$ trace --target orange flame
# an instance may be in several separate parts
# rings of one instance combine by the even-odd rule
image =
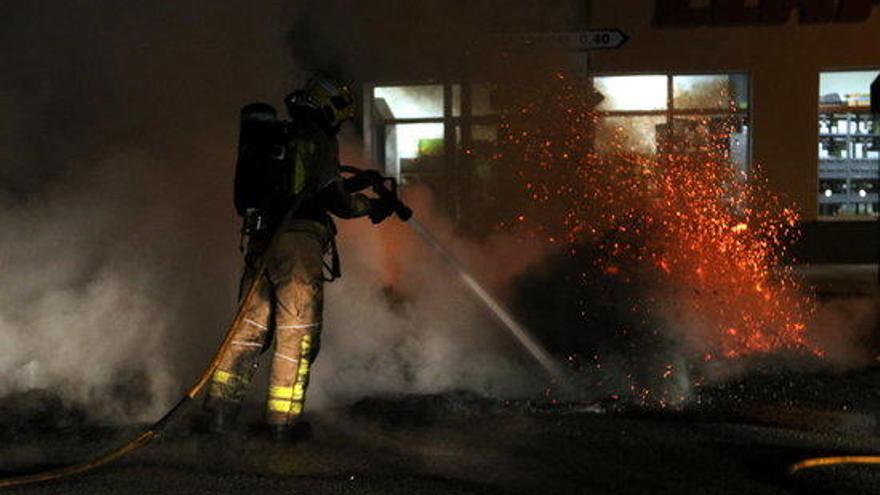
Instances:
[[[806,340],[807,326],[815,311],[815,299],[802,289],[783,260],[789,243],[797,233],[798,215],[793,207],[785,206],[767,187],[756,166],[747,176],[731,165],[729,146],[733,123],[718,125],[718,121],[699,121],[697,137],[671,139],[655,153],[642,152],[626,138],[618,124],[605,126],[614,130],[599,142],[595,137],[606,118],[594,112],[580,86],[563,79],[559,86],[538,95],[525,95],[539,102],[527,104],[529,114],[514,113],[504,116],[501,128],[503,156],[520,158],[514,174],[530,204],[514,223],[535,229],[546,239],[566,240],[570,245],[584,240],[601,243],[603,253],[597,262],[606,275],[619,275],[622,266],[657,266],[657,276],[673,289],[681,310],[698,329],[691,330],[699,356],[722,355],[730,358],[794,348],[808,349],[818,355],[822,352]],[[604,241],[612,231],[624,240]]]

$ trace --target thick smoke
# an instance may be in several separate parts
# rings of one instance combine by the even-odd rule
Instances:
[[[135,2],[5,3],[2,8],[0,155],[3,288],[0,292],[0,395],[36,388],[47,388],[105,418],[152,419],[195,377],[215,349],[234,310],[239,266],[237,221],[230,202],[238,107],[257,99],[275,103],[306,76],[304,70],[330,69],[332,59],[344,65],[335,68],[357,77],[357,65],[344,66],[347,56],[328,50],[325,59],[296,60],[291,54],[291,27],[326,29],[305,6],[288,7],[286,2]],[[371,393],[469,388],[491,393],[512,393],[543,377],[535,376],[513,343],[455,281],[455,275],[400,225],[376,229],[363,220],[342,226],[341,240],[346,276],[328,288],[324,348],[315,376],[315,403],[332,403]],[[454,240],[449,226],[430,216],[429,199],[416,199],[422,216],[496,290],[539,253],[499,238],[477,246]],[[310,50],[339,39],[326,34],[308,41]],[[345,149],[349,163],[360,159],[356,137]]]
[[[2,191],[2,265],[4,279],[0,322],[2,393],[31,388],[48,388],[109,415],[121,412],[134,417],[152,417],[207,358],[232,310],[237,265],[235,220],[230,205],[230,179],[234,161],[237,108],[249,100],[281,95],[298,76],[285,48],[282,4],[252,6],[179,1],[162,5],[102,2],[35,4],[4,3],[2,58]]]
[[[48,388],[106,418],[154,419],[205,365],[233,314],[240,263],[237,228],[231,196],[238,108],[254,99],[276,103],[312,70],[333,71],[355,81],[372,81],[391,66],[398,70],[397,77],[421,80],[459,73],[478,81],[500,79],[529,84],[524,77],[547,74],[522,58],[492,65],[481,54],[481,32],[563,30],[576,23],[576,13],[564,11],[572,2],[508,2],[476,1],[467,9],[445,10],[442,2],[273,1],[259,2],[63,2],[4,2],[0,11],[0,223],[0,267],[4,276],[0,299],[0,395],[35,388]],[[340,225],[345,278],[327,287],[325,334],[311,392],[312,405],[336,405],[373,392],[428,392],[461,387],[502,396],[529,392],[546,381],[512,340],[456,280],[456,275],[409,230],[393,222],[376,229],[362,219]],[[479,245],[455,238],[450,225],[434,211],[430,194],[412,191],[409,197],[419,215],[496,294],[508,297],[514,278],[546,253],[543,248],[510,236],[491,236]],[[358,137],[348,134],[343,149],[345,162],[360,163]],[[553,280],[536,291],[548,296],[547,286],[566,291],[578,282]],[[536,323],[552,338],[551,315],[534,314]],[[872,308],[864,309],[864,322],[876,322]],[[847,320],[848,309],[826,314]],[[842,353],[859,346],[851,339]],[[535,57],[556,66],[551,57]]]
[[[326,350],[316,366],[317,390],[337,399],[351,398],[378,392],[436,392],[464,387],[485,394],[506,396],[533,393],[550,380],[528,362],[513,340],[460,281],[454,269],[411,230],[400,224],[389,224],[377,229],[364,222],[342,224],[341,248],[345,255],[345,277],[328,288],[327,296],[331,306],[327,313],[325,338]],[[541,255],[543,250],[539,245],[500,235],[481,245],[454,238],[451,227],[440,218],[424,214],[431,211],[427,193],[416,192],[406,197],[439,238],[453,249],[481,280],[496,293],[504,294],[503,285]]]

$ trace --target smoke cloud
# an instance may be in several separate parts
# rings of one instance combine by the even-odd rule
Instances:
[[[6,2],[0,9],[2,28],[0,67],[0,207],[0,268],[5,277],[0,296],[0,395],[31,389],[48,389],[106,419],[153,419],[184,389],[208,361],[234,312],[239,268],[238,229],[231,198],[238,108],[250,101],[276,102],[306,77],[306,70],[335,70],[356,78],[360,67],[339,51],[347,37],[324,31],[330,22],[313,23],[319,6],[278,1],[254,2],[61,2]],[[327,287],[326,329],[313,387],[314,405],[329,405],[377,392],[429,391],[464,387],[488,393],[519,393],[541,381],[512,342],[464,290],[440,260],[399,224],[376,229],[363,220],[343,224],[341,236],[345,278]],[[541,254],[539,249],[499,237],[478,245],[456,240],[442,217],[432,218],[429,195],[413,193],[419,214],[495,290]],[[347,136],[346,161],[358,164],[361,156],[357,136]],[[321,32],[303,42],[303,26]]]
[[[325,350],[316,366],[317,391],[340,400],[378,393],[427,393],[462,388],[496,396],[524,395],[537,391],[550,380],[530,363],[514,341],[460,281],[455,271],[411,230],[400,224],[389,224],[377,229],[364,222],[342,224],[340,248],[345,255],[344,277],[326,289],[330,307],[326,315]],[[426,218],[430,229],[469,266],[482,268],[473,272],[496,293],[503,293],[501,286],[544,253],[539,245],[500,235],[483,244],[469,243],[453,236],[451,228],[441,217]],[[424,221],[430,209],[425,191],[406,197]]]
[[[312,71],[329,71],[356,81],[375,81],[381,70],[395,64],[401,78],[434,79],[454,72],[475,80],[517,80],[546,75],[528,60],[486,59],[480,35],[488,32],[568,29],[577,21],[567,2],[505,2],[479,1],[451,13],[435,2],[358,1],[170,2],[58,2],[4,2],[0,8],[0,209],[0,271],[0,395],[36,388],[49,389],[103,417],[124,420],[156,418],[208,362],[234,312],[239,269],[238,222],[231,205],[238,108],[252,100],[276,103]],[[547,382],[514,342],[456,279],[456,274],[406,227],[393,221],[376,228],[361,220],[340,223],[344,279],[327,287],[323,344],[310,393],[310,406],[332,406],[374,393],[429,392],[462,388],[495,395],[530,394]],[[426,190],[407,193],[418,215],[494,293],[504,298],[523,288],[519,274],[551,276],[557,272],[534,263],[555,252],[530,237],[496,234],[479,243],[458,239]],[[551,311],[579,283],[576,276],[534,284],[531,321],[548,340],[600,339],[605,328],[564,327],[565,318]],[[360,139],[348,131],[342,148],[345,163],[361,163]],[[844,325],[850,308],[827,312],[829,326]],[[609,351],[602,359],[610,368],[626,368],[626,358]],[[876,322],[872,308],[856,303],[866,326]],[[565,64],[541,53],[535,58],[552,67]],[[860,341],[852,338],[839,355],[846,356]]]
[[[246,9],[243,3],[205,6],[200,1],[163,4],[98,2],[7,3],[3,5],[2,95],[0,220],[3,226],[0,259],[4,276],[0,321],[2,393],[31,388],[52,388],[71,400],[89,404],[100,416],[153,417],[207,358],[232,310],[237,263],[235,218],[230,206],[232,168],[234,163],[237,108],[251,99],[278,97],[299,76],[284,47],[283,4],[279,2]]]

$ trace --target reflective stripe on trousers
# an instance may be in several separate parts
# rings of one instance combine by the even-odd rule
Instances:
[[[311,367],[319,348],[323,299],[323,253],[326,242],[312,232],[304,231],[283,232],[273,252],[267,253],[267,277],[261,280],[257,296],[243,310],[245,314],[241,324],[233,330],[233,342],[222,357],[209,389],[205,407],[211,409],[217,401],[240,403],[256,369],[259,356],[270,334],[270,329],[274,330],[275,350],[272,361],[266,411],[269,424],[293,423],[302,413]]]

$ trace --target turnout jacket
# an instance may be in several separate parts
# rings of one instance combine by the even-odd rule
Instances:
[[[292,127],[289,145],[293,160],[302,160],[309,175],[309,185],[307,189],[313,193],[305,198],[291,216],[295,220],[309,220],[325,224],[330,222],[329,213],[344,219],[354,218],[366,215],[370,209],[370,200],[364,195],[347,191],[341,172],[338,140],[312,119],[303,119]]]

